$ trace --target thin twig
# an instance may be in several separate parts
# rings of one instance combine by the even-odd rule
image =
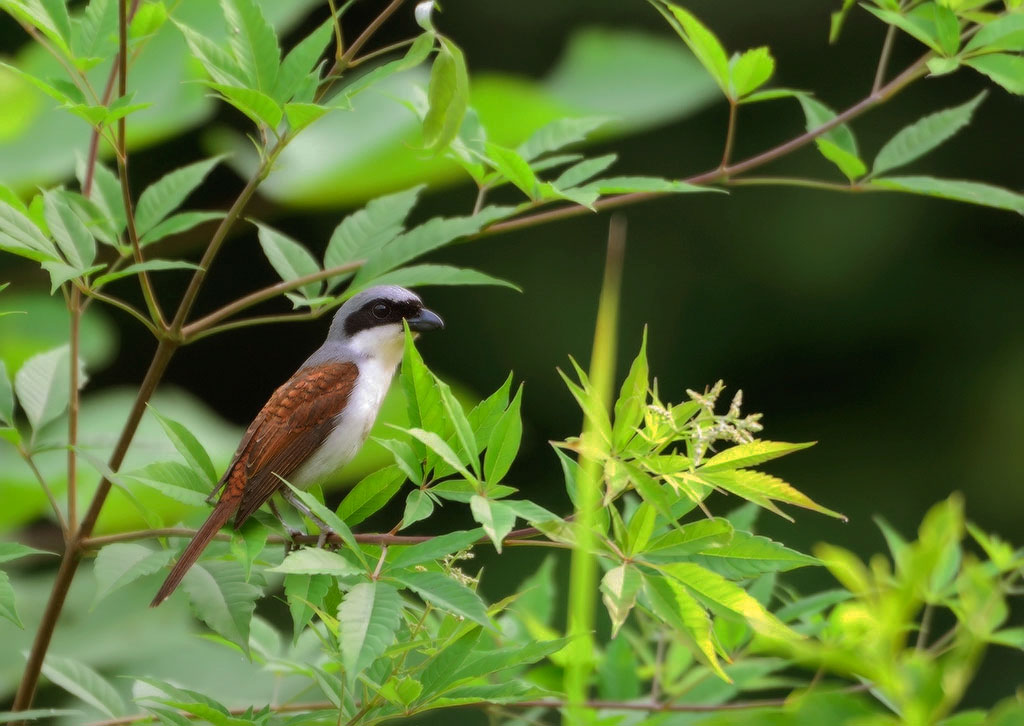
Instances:
[[[120,309],[136,318],[141,323],[156,337],[159,337],[160,332],[152,322],[141,312],[126,302],[120,299],[94,289],[81,288],[76,286],[81,292],[90,298],[99,300]]]
[[[765,176],[761,177],[744,177],[728,181],[730,185],[739,186],[795,186],[814,189],[843,192],[885,191],[883,189],[857,184],[846,184],[794,177],[782,177]]]
[[[337,9],[335,4],[335,0],[328,0],[328,4],[330,9],[332,19],[336,45],[335,54],[335,59],[339,58],[343,52],[343,41],[341,24]]]
[[[122,115],[117,121],[117,143],[115,152],[127,224],[128,235],[136,263],[141,264],[144,260],[135,221],[128,174],[128,162],[126,146],[126,117]],[[119,48],[116,63],[118,70],[118,96],[123,99],[127,93],[127,55],[128,15],[126,3],[122,0],[118,0]],[[138,275],[145,302],[151,318],[158,327],[166,329],[166,323],[147,270],[141,270]]]
[[[400,41],[381,48],[354,59],[348,63],[348,68],[354,68],[361,64],[373,59],[410,45],[415,42],[415,38]]]
[[[726,134],[722,159],[719,168],[722,170],[726,169],[730,161],[733,148],[737,121],[738,103],[729,98],[729,111]]]
[[[930,631],[933,612],[933,607],[931,603],[926,603],[923,610],[915,645],[916,651],[921,651],[926,647],[928,638]]]
[[[872,87],[872,94],[877,93],[883,84],[896,34],[896,26],[889,25],[884,39]]]
[[[348,68],[358,52],[392,14],[403,4],[405,0],[394,0],[378,15],[356,39],[353,43],[335,62],[325,76],[325,83],[317,91],[314,98],[314,102],[319,102],[327,93],[334,81],[339,78],[341,73]]]
[[[311,283],[327,279],[359,268],[364,264],[365,260],[358,260],[290,280],[279,282],[256,291],[236,300],[201,318],[185,326],[181,331],[186,340],[192,340],[197,335],[222,320],[258,304]]]
[[[29,467],[47,498],[53,510],[66,541],[69,537],[69,528],[64,516],[59,507],[57,499],[36,465],[30,454],[21,446],[17,447],[18,452]]]

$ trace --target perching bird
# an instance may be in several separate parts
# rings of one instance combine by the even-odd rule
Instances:
[[[335,313],[325,343],[304,362],[295,374],[276,391],[249,426],[229,466],[212,495],[223,488],[219,501],[176,563],[151,604],[156,607],[170,595],[222,526],[233,516],[236,529],[275,493],[280,493],[300,510],[306,510],[282,481],[282,477],[297,487],[306,487],[333,474],[353,458],[369,434],[403,352],[405,320],[412,331],[427,331],[444,327],[441,317],[424,307],[417,294],[398,286],[377,286],[354,295]]]

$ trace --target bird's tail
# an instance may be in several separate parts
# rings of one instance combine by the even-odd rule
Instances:
[[[174,566],[150,605],[152,608],[160,605],[178,586],[185,575],[220,529],[226,523],[237,506],[238,502],[234,499],[228,500],[222,499],[215,507],[205,522],[199,529]]]

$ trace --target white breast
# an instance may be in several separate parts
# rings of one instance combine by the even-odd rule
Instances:
[[[396,360],[381,361],[378,357],[358,361],[359,370],[357,379],[344,411],[335,418],[335,427],[321,446],[295,471],[289,481],[304,488],[322,481],[338,471],[358,453],[372,428],[384,397],[389,387],[397,364]]]

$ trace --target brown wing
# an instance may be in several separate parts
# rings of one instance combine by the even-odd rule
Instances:
[[[279,477],[288,478],[326,439],[333,428],[333,418],[345,408],[359,370],[353,362],[321,365],[300,370],[277,389],[249,427],[222,481],[224,488],[220,501],[237,500],[236,527],[242,523],[283,485]]]

